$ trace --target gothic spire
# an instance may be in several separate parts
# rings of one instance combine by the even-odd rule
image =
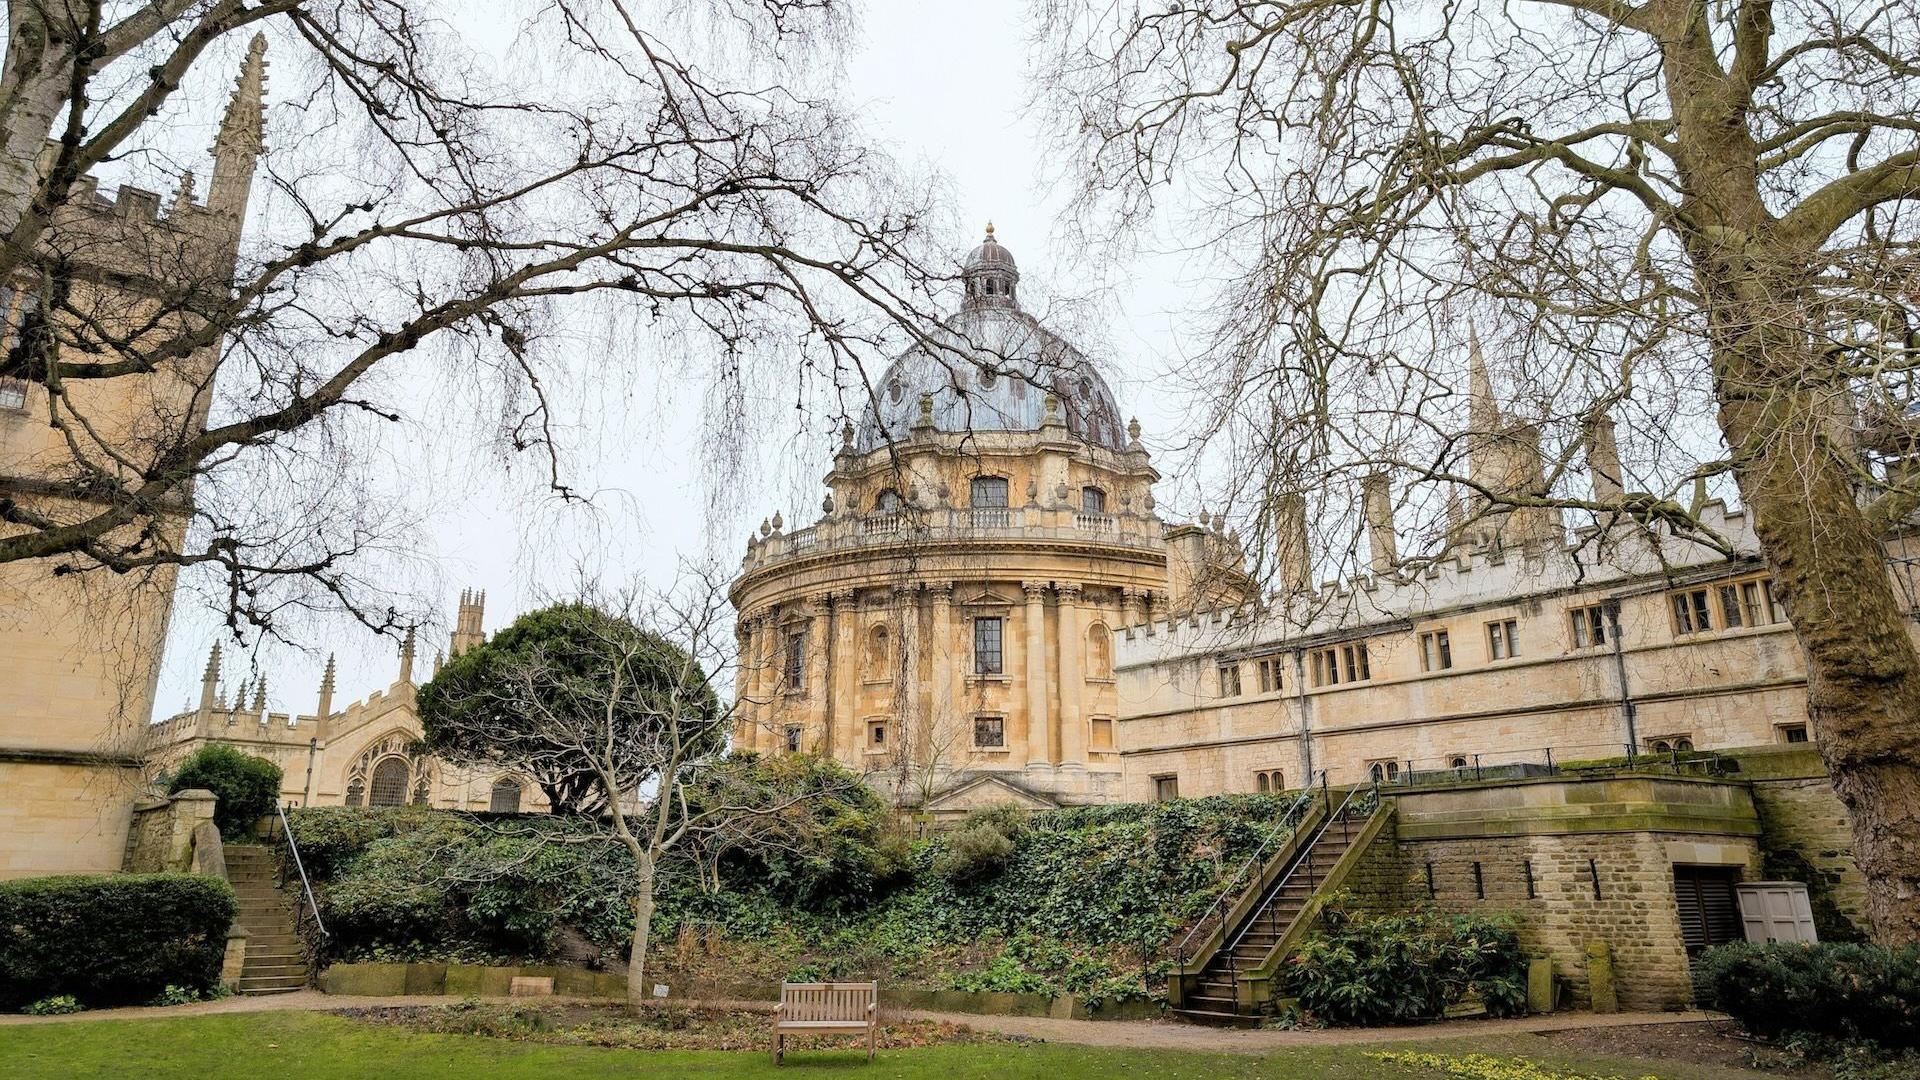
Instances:
[[[207,199],[208,209],[236,219],[244,213],[257,160],[264,148],[264,99],[267,43],[264,34],[256,34],[251,42],[221,123],[212,151],[215,165]]]

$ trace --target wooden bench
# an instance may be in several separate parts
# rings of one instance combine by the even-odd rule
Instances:
[[[786,1034],[866,1033],[868,1061],[873,1061],[878,1029],[877,982],[851,983],[782,983],[779,1003],[774,1010],[774,1030],[773,1057],[776,1064],[782,1061]]]

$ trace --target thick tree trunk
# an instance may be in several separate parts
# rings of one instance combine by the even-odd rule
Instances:
[[[630,1009],[637,1012],[649,998],[646,980],[646,959],[649,945],[651,917],[655,908],[653,874],[649,871],[643,871],[640,876],[638,892],[631,902],[635,923],[631,938],[627,977],[627,1000]]]
[[[1851,458],[1851,398],[1810,339],[1798,273],[1745,251],[1703,261],[1716,272],[1702,275],[1711,295],[1727,301],[1711,308],[1721,425],[1733,452],[1740,489],[1808,665],[1808,700],[1815,740],[1850,816],[1856,860],[1867,882],[1867,914],[1873,938],[1884,945],[1920,941],[1920,655],[1889,577],[1884,542],[1860,504]]]

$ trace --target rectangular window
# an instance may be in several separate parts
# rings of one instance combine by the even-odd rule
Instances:
[[[1744,582],[1739,585],[1746,625],[1755,626],[1768,625],[1785,621],[1784,611],[1774,598],[1769,577]]]
[[[1741,627],[1750,621],[1744,618],[1738,588],[1733,585],[1722,585],[1717,590],[1720,605],[1723,628],[1732,629]]]
[[[1317,650],[1310,654],[1311,682],[1316,687],[1327,685],[1329,681],[1328,676],[1331,670],[1333,682],[1338,683],[1337,664],[1332,662],[1333,650]]]
[[[884,720],[868,721],[868,746],[877,749],[884,748],[887,742],[887,724]]]
[[[1003,717],[993,716],[979,716],[974,718],[974,745],[978,748],[1003,748],[1005,744],[1005,721]]]
[[[1106,493],[1101,489],[1089,486],[1082,489],[1082,512],[1091,515],[1105,514],[1106,510]]]
[[[1607,645],[1608,639],[1608,623],[1604,607],[1599,605],[1573,608],[1570,613],[1572,625],[1574,648],[1581,649]]]
[[[1179,798],[1177,776],[1167,775],[1153,778],[1155,802],[1169,802]]]
[[[801,727],[797,725],[788,725],[784,731],[785,750],[790,753],[798,753],[801,747]]]
[[[1221,697],[1237,697],[1241,694],[1240,670],[1237,664],[1228,664],[1218,667],[1219,692]]]
[[[1492,660],[1510,659],[1518,655],[1517,644],[1517,620],[1497,620],[1488,624],[1489,654]]]
[[[1002,674],[1003,669],[1003,620],[998,617],[983,617],[974,619],[975,674],[992,675]]]
[[[1452,665],[1449,632],[1444,630],[1423,633],[1419,636],[1423,671],[1436,671],[1450,669]]]
[[[1259,691],[1264,694],[1282,690],[1282,659],[1262,659],[1256,664]]]
[[[1779,728],[1781,740],[1786,743],[1809,743],[1808,727],[1804,724],[1796,724],[1794,725],[1784,725]]]
[[[1370,680],[1370,667],[1367,647],[1363,642],[1342,646],[1341,651],[1346,679],[1348,682]]]
[[[1089,733],[1089,749],[1097,751],[1111,751],[1114,747],[1114,720],[1106,717],[1095,717],[1090,720]]]
[[[26,408],[27,392],[27,382],[16,378],[0,378],[0,410],[22,411]]]
[[[1681,635],[1707,632],[1713,628],[1710,614],[1708,589],[1700,588],[1670,594],[1675,633]]]
[[[792,633],[786,636],[783,658],[782,683],[785,690],[797,692],[803,689],[806,663],[806,637],[804,633]]]

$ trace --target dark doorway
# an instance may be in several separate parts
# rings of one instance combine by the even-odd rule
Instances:
[[[1703,949],[1744,939],[1735,886],[1740,879],[1740,867],[1676,865],[1674,869],[1675,892],[1684,943],[1689,957],[1697,956]]]

